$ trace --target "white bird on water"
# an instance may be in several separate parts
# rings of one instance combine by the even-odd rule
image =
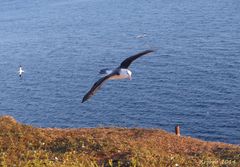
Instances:
[[[94,84],[90,90],[86,93],[82,100],[82,103],[89,99],[92,96],[99,90],[101,86],[104,82],[108,80],[118,79],[122,79],[129,78],[127,79],[131,80],[132,73],[128,68],[133,61],[142,56],[149,53],[154,52],[153,50],[145,50],[145,51],[138,53],[130,57],[129,57],[123,61],[120,65],[120,66],[113,70],[105,69],[101,70],[100,73],[101,74],[105,74],[105,76],[101,78],[96,82]]]
[[[18,70],[19,77],[22,77],[24,72],[23,68],[20,64],[19,68],[19,72]]]

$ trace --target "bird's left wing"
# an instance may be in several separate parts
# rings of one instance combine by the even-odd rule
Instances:
[[[82,100],[82,103],[86,101],[87,100],[97,92],[97,90],[99,90],[103,83],[109,79],[111,77],[115,75],[116,75],[118,74],[114,72],[106,76],[101,78],[96,82],[94,84],[90,90],[86,93]]]
[[[142,56],[149,53],[154,52],[154,50],[147,50],[143,51],[134,55],[130,57],[129,57],[122,62],[120,66],[120,68],[128,68],[133,61]]]

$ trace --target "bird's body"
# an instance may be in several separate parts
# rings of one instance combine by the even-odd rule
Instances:
[[[132,73],[129,69],[125,69],[117,68],[119,69],[115,69],[115,71],[116,75],[111,76],[109,79],[109,80],[113,80],[126,79],[126,78],[131,79],[131,75]]]
[[[101,86],[105,81],[110,80],[128,79],[131,80],[132,76],[132,73],[128,68],[133,61],[142,56],[149,53],[153,52],[153,50],[146,50],[130,57],[129,57],[123,61],[120,65],[120,66],[113,70],[108,69],[104,69],[100,71],[100,75],[101,74],[105,75],[97,81],[92,87],[85,95],[82,100],[82,103],[89,99],[89,98],[95,94],[97,90],[99,90]]]

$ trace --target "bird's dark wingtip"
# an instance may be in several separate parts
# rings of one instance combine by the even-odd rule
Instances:
[[[153,48],[149,49],[149,51],[154,52],[156,52],[160,49],[157,47],[151,47]]]
[[[83,103],[89,99],[89,97],[85,95],[83,98],[81,103]]]
[[[87,99],[82,99],[82,102],[80,103],[84,103],[86,100]]]
[[[146,54],[157,51],[153,49],[149,49],[142,52]]]
[[[155,49],[151,49],[147,50],[148,53],[155,52],[157,50]]]

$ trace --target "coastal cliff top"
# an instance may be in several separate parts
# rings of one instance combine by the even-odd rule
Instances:
[[[176,166],[238,166],[240,163],[240,146],[215,142],[208,142],[189,137],[179,136],[159,129],[123,128],[78,128],[74,129],[44,128],[38,128],[19,123],[13,118],[9,116],[2,116],[0,119],[0,162],[2,166],[91,166]]]

